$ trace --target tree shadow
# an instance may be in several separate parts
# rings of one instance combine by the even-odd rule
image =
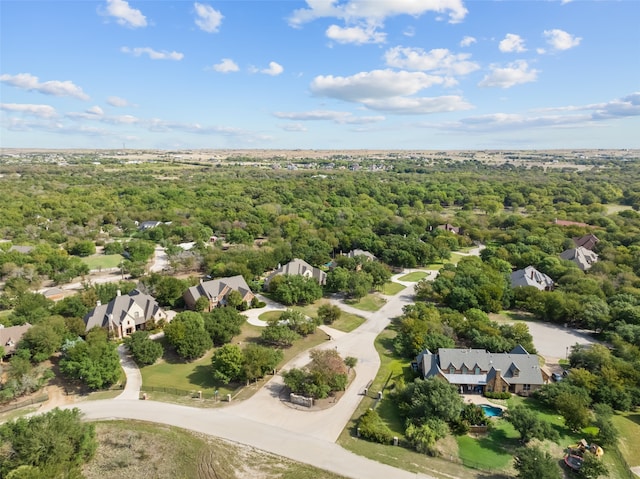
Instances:
[[[196,386],[203,388],[215,388],[218,384],[213,377],[212,372],[212,368],[208,365],[197,365],[194,369],[187,377],[190,383]]]
[[[639,425],[640,425],[640,413],[632,413],[634,414],[630,414],[626,415],[626,418],[630,420]]]

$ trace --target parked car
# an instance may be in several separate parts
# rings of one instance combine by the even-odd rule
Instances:
[[[553,381],[558,382],[564,379],[564,377],[562,373],[553,372],[551,377]]]

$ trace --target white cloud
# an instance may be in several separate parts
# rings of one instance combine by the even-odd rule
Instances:
[[[408,37],[414,37],[415,35],[415,28],[411,26],[409,26],[403,31],[403,35],[407,36]]]
[[[280,126],[281,129],[288,132],[304,132],[308,131],[306,127],[299,123],[288,123],[290,124],[285,124]]]
[[[471,36],[464,36],[459,45],[461,46],[459,47],[466,47],[478,42],[477,41],[476,38],[475,38]]]
[[[428,97],[395,97],[383,99],[370,99],[363,101],[364,105],[371,109],[398,114],[427,114],[458,111],[471,109],[474,107],[459,96],[451,95],[452,96]]]
[[[199,3],[195,2],[194,6],[197,17],[195,21],[196,25],[202,30],[209,33],[213,33],[218,32],[220,26],[223,18],[224,18],[222,14],[209,5]]]
[[[115,96],[111,96],[107,98],[107,103],[112,106],[117,107],[125,107],[129,106],[129,102],[125,99],[120,97]]]
[[[368,124],[385,120],[385,116],[356,116],[349,112],[326,110],[311,110],[313,111],[301,112],[275,112],[273,115],[278,118],[291,120],[304,121],[331,121],[340,124]]]
[[[44,94],[62,97],[66,96],[76,98],[82,100],[88,100],[89,96],[83,92],[81,88],[70,81],[52,81],[40,82],[37,77],[28,73],[22,73],[15,75],[6,74],[0,75],[0,82],[2,82],[29,91],[36,91]]]
[[[478,64],[468,60],[471,54],[453,54],[447,49],[433,49],[427,52],[419,48],[399,47],[395,47],[385,52],[385,60],[387,65],[396,68],[423,71],[432,71],[436,73],[455,75],[465,75],[480,68]]]
[[[344,77],[329,75],[315,77],[310,86],[312,93],[318,96],[324,96],[341,99],[347,101],[360,101],[368,99],[384,98],[398,96],[412,95],[423,89],[444,82],[441,77],[426,74],[422,72],[409,72],[403,71],[397,72],[388,70],[376,70],[368,72],[362,72],[349,77]]]
[[[570,49],[579,45],[582,39],[581,37],[576,37],[562,30],[558,29],[551,30],[545,30],[543,33],[547,40],[547,42],[554,50],[561,51]]]
[[[57,116],[56,110],[49,105],[39,104],[26,104],[4,103],[0,103],[0,110],[25,114],[35,116],[41,118],[53,118]]]
[[[279,64],[273,61],[271,61],[268,68],[258,70],[259,73],[268,74],[266,75],[275,76],[280,75],[284,70],[284,68]]]
[[[375,27],[371,26],[364,28],[359,26],[353,27],[345,27],[345,28],[335,25],[330,25],[326,31],[326,36],[331,39],[339,43],[344,44],[352,43],[357,45],[377,43],[384,43],[386,39],[386,34],[382,32],[376,31]]]
[[[231,59],[223,58],[220,63],[213,65],[213,70],[223,73],[235,72],[239,71],[238,65]]]
[[[132,55],[138,57],[144,54],[148,55],[150,59],[155,60],[168,60],[179,61],[184,58],[184,54],[174,51],[170,52],[166,51],[157,51],[151,48],[147,47],[135,47],[137,48],[122,47],[121,50],[123,53],[127,53]]]
[[[491,72],[477,85],[481,87],[492,87],[509,88],[516,85],[535,81],[537,78],[538,70],[530,69],[528,63],[522,59],[509,64],[503,68],[494,64],[490,66]]]
[[[522,52],[526,51],[524,44],[524,40],[520,36],[516,34],[508,33],[503,40],[500,41],[499,46],[499,50],[506,53],[509,52]]]
[[[90,107],[90,108],[86,110],[87,113],[99,116],[105,115],[103,109],[99,106],[95,105],[97,106]]]
[[[366,0],[348,0],[339,4],[337,0],[306,0],[308,8],[296,9],[289,18],[289,25],[297,27],[316,19],[332,17],[351,22],[363,20],[371,24],[379,24],[386,18],[401,15],[409,15],[417,17],[427,12],[433,12],[441,14],[448,13],[450,23],[457,23],[462,21],[468,12],[464,6],[462,0],[378,0],[374,1]]]
[[[107,15],[111,16],[117,19],[118,24],[135,28],[147,26],[147,20],[140,10],[131,7],[127,1],[123,0],[107,0],[107,6],[106,11]]]

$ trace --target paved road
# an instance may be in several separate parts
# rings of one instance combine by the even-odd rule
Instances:
[[[208,410],[152,401],[128,400],[118,401],[103,400],[85,402],[65,407],[78,407],[89,420],[114,419],[126,419],[147,421],[175,426],[245,444],[354,479],[435,479],[430,476],[408,472],[370,460],[347,451],[334,443],[252,420],[236,415],[232,408]]]

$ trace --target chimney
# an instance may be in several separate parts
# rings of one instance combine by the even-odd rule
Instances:
[[[530,276],[530,277],[533,281],[534,277],[534,271],[535,270],[531,269]]]
[[[116,294],[117,296],[121,296],[121,291],[122,290],[118,289]]]

